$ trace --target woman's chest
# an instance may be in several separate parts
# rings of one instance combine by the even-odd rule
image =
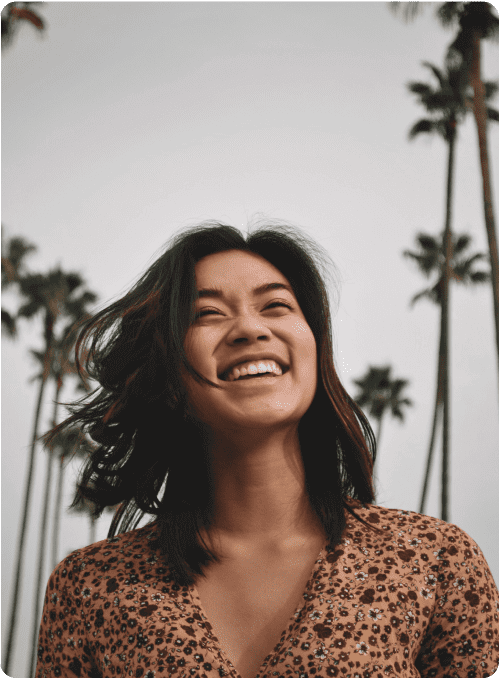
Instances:
[[[258,559],[242,562],[235,561],[218,565],[207,570],[207,577],[198,579],[196,587],[201,605],[222,650],[231,661],[242,678],[254,678],[265,658],[274,648],[287,628],[297,608],[301,606],[302,597],[313,571],[318,555],[319,547],[311,552],[294,556],[284,560]]]

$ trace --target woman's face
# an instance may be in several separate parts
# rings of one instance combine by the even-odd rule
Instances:
[[[190,364],[201,374],[222,387],[218,389],[199,383],[185,371],[184,377],[190,401],[198,418],[215,430],[239,430],[266,427],[284,427],[298,423],[313,401],[317,386],[317,364],[315,339],[297,302],[288,280],[274,266],[261,256],[238,250],[232,250],[206,256],[197,263],[195,269],[197,288],[200,295],[196,302],[197,317],[187,333],[185,347]],[[273,372],[267,376],[255,377],[247,376],[256,370],[250,363],[260,372],[262,363]],[[277,283],[286,287],[261,290],[270,283]],[[239,365],[241,380],[231,369]],[[284,374],[277,376],[280,367]]]

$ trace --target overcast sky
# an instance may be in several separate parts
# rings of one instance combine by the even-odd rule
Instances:
[[[38,7],[48,26],[43,38],[26,25],[2,56],[2,219],[7,237],[22,236],[39,247],[28,261],[31,270],[45,271],[59,263],[65,271],[79,271],[102,304],[125,292],[154,259],[173,232],[206,219],[218,219],[243,229],[258,215],[296,223],[327,250],[338,269],[342,283],[333,325],[337,367],[346,389],[355,397],[353,379],[360,378],[370,366],[392,365],[393,376],[409,380],[406,395],[414,401],[403,422],[386,418],[380,443],[378,504],[417,511],[435,398],[439,311],[426,300],[409,309],[410,298],[429,284],[401,251],[415,248],[415,235],[421,231],[437,236],[444,225],[446,148],[438,137],[407,141],[408,128],[424,113],[406,87],[407,80],[432,80],[422,60],[441,66],[452,35],[437,24],[432,4],[410,25],[391,15],[386,3],[285,2],[199,3],[123,3],[49,2]],[[469,533],[481,547],[499,583],[499,514],[497,509],[499,417],[498,384],[491,287],[470,288],[451,289],[451,521]],[[37,388],[27,380],[37,372],[27,349],[42,349],[41,318],[21,324],[18,342],[2,341],[2,639],[5,647],[13,567]],[[460,129],[457,147],[453,230],[473,236],[470,252],[487,252],[476,129],[470,117]],[[37,535],[45,470],[45,456],[39,451],[23,582],[21,625],[28,634],[38,545]],[[63,516],[59,559],[88,542],[88,522],[84,517]],[[496,221],[499,217],[499,124],[488,126]],[[441,444],[439,436],[427,512],[438,518]],[[499,79],[498,46],[484,44],[482,66],[485,79]],[[26,653],[18,637],[13,677],[25,678]],[[72,498],[76,466],[66,473],[65,506]],[[48,428],[53,385],[43,411],[43,428]],[[106,536],[110,519],[104,516],[98,524],[98,540]],[[5,293],[1,304],[14,310],[15,298]],[[68,387],[60,399],[72,399],[73,391]]]

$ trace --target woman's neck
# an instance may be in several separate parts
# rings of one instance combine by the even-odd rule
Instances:
[[[208,456],[213,513],[210,534],[228,543],[271,549],[291,548],[323,532],[322,525],[311,505],[306,488],[304,467],[297,432],[285,435],[248,435],[236,445],[233,438],[226,436],[212,442]]]

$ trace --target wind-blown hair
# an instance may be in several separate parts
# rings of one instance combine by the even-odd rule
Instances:
[[[222,388],[197,372],[189,363],[184,348],[184,338],[195,317],[196,284],[195,265],[202,257],[223,251],[240,250],[258,254],[275,266],[288,280],[316,340],[319,371],[316,397],[299,423],[298,431],[309,497],[333,548],[340,542],[346,523],[344,509],[355,515],[348,498],[374,503],[372,471],[377,447],[368,419],[342,386],[334,366],[330,306],[325,283],[329,267],[335,268],[325,251],[300,230],[282,222],[266,221],[245,237],[234,227],[210,221],[185,229],[173,236],[165,250],[124,296],[97,313],[83,324],[75,348],[77,370],[81,375],[83,355],[86,373],[101,386],[66,408],[73,414],[42,437],[47,445],[63,430],[75,423],[97,443],[81,472],[73,508],[84,498],[95,504],[94,516],[99,517],[105,507],[121,504],[112,521],[108,536],[134,529],[147,513],[159,522],[157,545],[167,559],[179,586],[191,585],[210,561],[219,562],[220,556],[203,541],[199,530],[209,528],[212,512],[204,431],[189,407],[188,397],[181,375],[181,364],[197,381],[211,388]]]

